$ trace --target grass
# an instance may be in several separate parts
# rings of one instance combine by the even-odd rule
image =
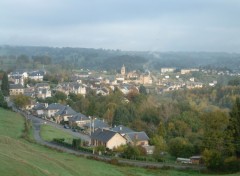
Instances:
[[[82,157],[78,157],[73,155],[56,151],[37,144],[31,143],[21,138],[20,138],[22,131],[24,127],[24,119],[19,115],[15,113],[8,111],[4,110],[0,108],[0,171],[1,175],[8,176],[16,175],[33,176],[80,176],[84,175],[89,176],[112,176],[110,175],[119,176],[170,176],[201,175],[200,173],[188,171],[164,170],[159,169],[153,170],[134,167],[121,167],[93,160],[90,160]],[[233,174],[230,176],[238,176]]]
[[[41,126],[41,129],[40,134],[42,138],[46,141],[51,141],[55,138],[64,138],[65,140],[65,142],[72,143],[72,139],[74,138],[72,135],[61,130],[53,127],[49,125],[45,124]]]

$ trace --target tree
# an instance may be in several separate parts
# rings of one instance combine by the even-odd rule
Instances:
[[[4,98],[2,91],[0,91],[0,107],[7,109],[8,107],[7,103]]]
[[[118,106],[120,107],[117,107],[114,113],[113,120],[113,125],[128,125],[129,119],[130,119],[130,115],[128,110],[127,108],[123,106]]]
[[[156,135],[151,139],[151,143],[155,146],[154,153],[154,157],[159,158],[161,152],[163,152],[167,151],[168,148],[166,142],[162,136]]]
[[[236,79],[229,80],[228,85],[235,86],[239,86],[240,84],[240,79],[238,78],[234,78]]]
[[[229,122],[229,118],[226,113],[219,111],[214,111],[216,112],[211,112],[204,114],[202,118],[203,122],[204,131],[203,138],[203,148],[206,149],[211,150],[215,150],[221,153],[223,157],[226,156],[231,156],[234,152],[234,146],[232,142],[232,140],[233,140],[231,131],[228,130]]]
[[[55,97],[57,101],[62,101],[62,102],[66,100],[67,99],[67,95],[64,93],[63,92],[57,91],[54,96]]]
[[[9,94],[9,87],[8,76],[6,72],[4,72],[2,80],[1,89],[4,96],[8,96]]]
[[[194,153],[194,148],[192,144],[186,139],[181,137],[175,137],[177,138],[173,138],[169,141],[168,145],[169,149],[170,154],[176,157],[189,157],[193,155]]]
[[[17,95],[13,97],[13,101],[16,106],[20,108],[26,108],[27,105],[29,105],[31,100],[30,101],[30,97],[20,94],[18,95]]]
[[[236,146],[235,144],[236,152],[236,153],[239,158],[240,154],[240,99],[238,98],[237,98],[234,104],[230,113],[230,117],[229,130],[230,130],[233,132],[233,136]]]

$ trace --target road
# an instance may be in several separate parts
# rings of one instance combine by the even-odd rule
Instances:
[[[61,130],[65,132],[70,134],[75,137],[78,138],[82,139],[84,141],[88,141],[90,144],[90,138],[89,136],[78,132],[74,132],[70,129],[67,129],[63,127],[63,126],[53,122],[39,118],[32,115],[27,116],[31,119],[34,126],[36,125],[36,128],[40,128],[39,126],[43,124],[47,124],[53,127]]]
[[[87,157],[92,157],[97,158],[103,161],[109,161],[114,158],[111,157],[101,156],[72,149],[50,142],[45,141],[41,138],[40,133],[40,129],[41,125],[47,123],[47,124],[59,129],[63,130],[75,136],[87,141],[90,141],[90,137],[86,135],[74,132],[73,133],[70,129],[66,129],[62,127],[62,126],[52,122],[44,120],[45,119],[38,118],[32,115],[28,115],[16,109],[12,109],[15,111],[20,113],[26,117],[27,118],[31,119],[33,127],[34,133],[34,137],[37,143],[55,149],[60,150],[64,152],[76,155]],[[202,170],[206,168],[204,166],[192,165],[184,165],[172,163],[165,163],[149,162],[143,161],[129,160],[120,158],[116,158],[120,164],[125,164],[140,167],[149,167],[164,168],[168,167],[176,169],[185,169],[198,170]]]

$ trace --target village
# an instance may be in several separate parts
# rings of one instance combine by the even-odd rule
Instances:
[[[146,93],[153,92],[160,94],[171,91],[175,91],[185,89],[203,88],[205,86],[213,87],[217,84],[217,80],[213,80],[204,83],[196,80],[191,73],[194,73],[222,75],[236,76],[237,75],[227,72],[219,72],[210,70],[190,69],[182,69],[177,71],[176,68],[161,68],[159,73],[152,73],[147,70],[143,73],[139,71],[131,71],[127,72],[124,65],[120,68],[120,72],[115,75],[109,75],[105,72],[93,73],[89,70],[81,70],[72,74],[69,82],[62,82],[52,86],[52,83],[44,81],[44,77],[48,73],[44,70],[37,70],[29,72],[25,71],[16,71],[9,73],[8,77],[10,84],[10,96],[23,95],[31,98],[31,103],[20,108],[30,114],[48,121],[63,125],[64,128],[89,136],[89,140],[84,142],[86,146],[96,147],[103,146],[111,151],[121,146],[129,144],[135,146],[139,146],[145,150],[146,154],[150,155],[154,153],[154,146],[149,144],[149,138],[145,131],[135,131],[121,124],[117,126],[107,123],[102,117],[90,116],[85,115],[72,109],[69,105],[65,105],[57,102],[49,103],[43,103],[36,101],[47,99],[57,92],[63,92],[67,97],[71,94],[80,95],[84,97],[91,91],[95,91],[96,95],[105,96],[109,95],[111,91],[117,89],[121,91],[123,95],[127,95],[131,92],[139,92],[140,86],[144,86]],[[183,163],[193,163],[189,158],[177,158],[177,161]],[[197,156],[193,156],[197,161],[199,163],[201,157]],[[123,100],[127,104],[129,101],[125,96]]]

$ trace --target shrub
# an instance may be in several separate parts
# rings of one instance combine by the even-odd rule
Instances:
[[[118,159],[114,158],[110,160],[109,159],[109,163],[115,165],[119,165],[119,163]]]

